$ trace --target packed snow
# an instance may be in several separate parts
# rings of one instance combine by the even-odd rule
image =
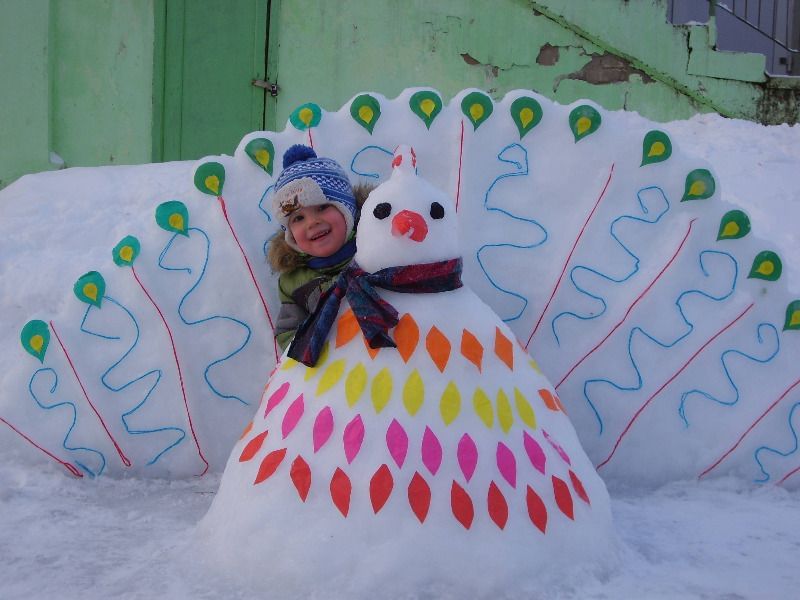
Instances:
[[[274,283],[259,257],[272,227],[260,201],[244,207],[236,200],[267,190],[271,177],[257,171],[247,177],[238,151],[238,163],[224,156],[229,223],[212,196],[198,194],[191,182],[198,163],[68,170],[25,177],[0,193],[1,356],[9,368],[0,377],[0,415],[18,428],[0,427],[0,447],[6,459],[0,469],[2,598],[152,597],[156,593],[174,598],[283,596],[280,586],[241,563],[213,560],[206,531],[196,528],[212,503],[229,450],[255,409],[275,357],[264,313],[275,309]],[[698,482],[699,467],[708,465],[706,450],[726,449],[758,412],[723,423],[730,439],[714,440],[720,430],[707,429],[687,457],[676,461],[658,426],[645,420],[639,436],[629,437],[607,474],[619,559],[610,566],[589,565],[543,581],[535,592],[512,581],[494,581],[500,597],[629,598],[787,598],[800,582],[794,563],[800,547],[800,480],[791,408],[797,390],[781,404],[783,425],[765,422],[778,441],[770,455],[786,462],[760,465],[774,471],[766,483],[753,483],[760,474],[751,457],[765,454],[756,439],[728,471]],[[696,158],[713,169],[723,202],[747,212],[756,235],[784,259],[781,286],[759,305],[784,307],[800,293],[794,259],[800,244],[794,223],[800,219],[800,194],[793,183],[800,161],[797,127],[768,127],[705,115],[663,125],[684,162]],[[466,277],[524,343],[549,293],[507,285],[528,260],[481,253],[499,228],[465,207],[461,235],[468,235]],[[514,174],[482,172],[478,148],[511,136],[488,124],[465,135],[488,133],[467,147],[457,178],[451,152],[429,146],[424,135],[410,141],[420,148],[422,172],[465,202],[486,206],[493,187]],[[156,314],[143,317],[146,285],[175,329],[175,347],[192,357],[184,363],[187,398],[204,398],[193,444],[186,418],[192,410],[177,397],[167,410],[137,405],[146,390],[125,397],[126,383],[149,369],[163,373],[163,385],[178,386],[168,339]],[[113,420],[109,429],[124,441],[118,449],[87,424],[91,415],[71,377],[73,370],[84,375],[92,398],[121,389],[131,430],[148,433],[123,437],[123,425]],[[614,439],[591,438],[596,421],[568,386],[559,392],[595,465],[607,455]],[[62,339],[50,338],[50,355],[35,380],[37,364],[19,345],[20,327],[32,317],[52,324]],[[94,268],[102,270],[112,316],[77,302],[71,292],[78,276]],[[176,199],[189,205],[189,236],[152,231],[155,206]],[[142,265],[139,283],[126,268],[109,267],[110,249],[126,235],[146,230],[136,266]],[[69,389],[68,400],[83,412],[72,437],[65,438],[70,418],[53,419],[46,410],[56,382]],[[626,128],[646,131],[653,126],[632,113],[601,113],[610,130],[599,146],[620,153],[614,139]],[[338,158],[365,173],[382,159],[394,133],[386,136],[366,169],[354,156],[364,143],[353,135]],[[530,346],[552,383],[565,369],[552,341]],[[764,376],[763,387],[779,392],[787,386],[773,381],[777,373],[796,379],[796,345],[785,342],[787,358]],[[80,480],[20,438],[24,431],[48,441],[55,454],[79,464]],[[139,341],[130,375],[116,377],[110,365]],[[405,589],[406,597],[459,597],[457,589]],[[602,184],[607,173],[598,166],[591,177],[558,182],[563,187]],[[331,137],[351,115],[348,107],[331,116]],[[306,132],[288,130],[275,148],[306,139]],[[693,377],[687,388],[720,378],[709,368]],[[143,417],[156,415],[168,422],[163,429],[143,425]],[[500,154],[500,165],[521,165],[520,155]],[[317,597],[330,597],[324,580],[310,585]],[[403,102],[385,103],[382,118],[389,119]],[[552,156],[563,159],[570,146],[558,140]],[[257,274],[251,279],[241,263],[248,255]],[[537,133],[556,140],[545,119]],[[313,141],[325,148],[325,130],[320,126]],[[72,351],[73,366],[60,353],[59,342]],[[457,137],[440,131],[450,148],[459,146]],[[243,241],[242,254],[230,239],[234,229]],[[652,416],[677,418],[675,406]],[[456,115],[446,110],[439,116],[452,127]],[[602,155],[587,151],[583,159],[602,162]],[[124,337],[125,348],[101,345]],[[170,434],[179,429],[185,433],[177,446]],[[237,355],[243,341],[251,343],[246,356]],[[126,476],[122,454],[135,464]],[[516,213],[517,220],[531,222],[533,215]],[[699,423],[717,422],[707,411]],[[214,261],[237,267],[214,270]],[[103,466],[89,448],[102,450]],[[588,254],[603,247],[589,240]],[[435,169],[424,171],[426,153]],[[741,293],[758,297],[756,286]],[[367,560],[359,577],[370,576]],[[264,291],[265,305],[253,293]],[[772,319],[779,330],[783,314]],[[709,317],[717,309],[700,307]],[[521,310],[516,293],[527,301]]]
[[[233,568],[220,569],[210,561],[195,537],[196,526],[208,510],[219,483],[219,475],[177,481],[103,478],[91,485],[63,476],[52,467],[31,471],[6,463],[0,467],[2,597],[9,600],[62,598],[66,600],[118,598],[147,599],[158,595],[169,599],[285,597],[270,582],[259,578],[259,573]],[[800,501],[797,492],[774,486],[756,488],[742,481],[726,478],[703,483],[677,482],[649,491],[611,488],[611,503],[621,557],[617,569],[601,573],[577,573],[561,584],[523,597],[528,598],[623,599],[703,599],[712,598],[783,599],[793,597],[800,578],[796,566],[800,526]],[[426,589],[408,590],[407,598],[427,597]],[[330,598],[322,582],[315,597]],[[511,582],[505,597],[520,598]]]

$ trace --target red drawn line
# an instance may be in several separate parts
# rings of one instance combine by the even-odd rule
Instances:
[[[83,474],[73,465],[60,459],[56,456],[38,444],[2,417],[0,417],[0,420],[32,445],[66,468],[71,474],[79,478],[83,478]]]
[[[459,203],[460,197],[461,177],[462,171],[463,149],[464,137],[464,122],[462,118],[461,125],[459,156],[458,175],[457,182],[457,186],[455,208],[456,212],[458,212]]]
[[[314,145],[311,130],[311,128],[308,128],[308,134],[309,146],[313,149],[314,149]]]
[[[701,473],[698,477],[699,480],[714,469],[736,449],[751,430],[755,428],[762,419],[785,397],[797,386],[800,385],[800,379],[798,379],[787,388],[780,397],[771,404],[745,431],[731,448],[726,452],[715,462]],[[792,471],[778,483],[781,483],[793,473]]]
[[[271,329],[274,334],[275,328],[266,301],[254,274],[252,267],[233,227],[227,213],[225,201],[222,196],[218,196],[218,200],[220,204],[223,215],[228,225],[234,239],[244,260],[251,278],[259,296]],[[273,335],[273,342],[275,358],[277,363],[279,356],[276,340]]]
[[[686,369],[692,361],[716,339],[742,318],[748,312],[753,308],[754,302],[747,307],[737,317],[720,330],[699,348],[684,364],[678,371],[674,374],[655,392],[646,400],[633,416],[617,439],[611,452],[608,457],[596,467],[599,469],[609,462],[615,453],[623,438],[631,428],[633,424],[639,416],[657,395],[662,391]]]
[[[799,466],[791,471],[780,480],[776,485],[780,485],[784,483],[786,480],[799,471],[800,471],[800,466]]]
[[[557,281],[549,298],[525,346],[526,351],[527,350],[533,337],[536,333],[562,281],[564,275],[574,252],[591,219],[605,194],[613,176],[615,163],[612,164],[609,174],[602,191],[585,221],[567,257]]]
[[[209,470],[209,464],[205,458],[201,449],[193,424],[192,418],[190,412],[180,363],[177,352],[173,334],[160,308],[140,280],[135,270],[132,265],[131,269],[134,277],[142,290],[158,313],[164,325],[169,337],[176,366],[186,413],[191,433],[201,460],[206,466],[199,476],[203,476]]]
[[[689,224],[688,230],[677,249],[670,259],[653,280],[629,307],[621,320],[613,327],[609,333],[580,359],[562,378],[556,386],[556,390],[563,384],[580,364],[604,344],[607,339],[612,336],[628,317],[638,303],[650,290],[672,264],[675,260],[682,249],[690,234],[694,223],[697,219],[692,219]]]
[[[102,417],[90,399],[84,385],[79,376],[71,358],[64,345],[56,329],[52,320],[49,323],[63,352],[66,357],[74,375],[79,384],[85,398],[93,411],[96,415],[118,454],[125,467],[130,467],[132,463],[123,452],[111,433]]]

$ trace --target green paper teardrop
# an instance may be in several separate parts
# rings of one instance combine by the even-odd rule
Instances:
[[[575,143],[592,134],[600,127],[602,119],[600,114],[596,109],[589,105],[580,105],[571,111],[568,119],[570,128],[573,134]]]
[[[295,128],[302,131],[317,126],[321,119],[322,114],[321,109],[316,103],[305,103],[294,110],[290,116],[290,122]]]
[[[521,139],[540,122],[543,115],[543,111],[539,102],[535,98],[522,96],[513,101],[510,108],[510,113],[518,129]]]
[[[48,325],[44,321],[38,320],[31,320],[23,326],[20,336],[20,340],[23,347],[26,351],[43,363],[44,359],[50,339],[50,335]]]
[[[749,217],[742,210],[731,210],[722,217],[719,228],[717,240],[723,240],[738,239],[744,237],[750,232],[751,228]]]
[[[223,165],[218,162],[211,161],[201,164],[196,170],[194,176],[194,183],[196,188],[203,193],[218,197],[222,195],[225,178],[225,169]]]
[[[188,237],[189,221],[188,211],[185,205],[180,201],[174,200],[165,202],[159,205],[156,210],[155,217],[157,224],[163,229],[170,232],[181,234]]]
[[[442,109],[443,104],[440,96],[434,92],[425,90],[414,93],[409,100],[409,105],[413,113],[417,115],[425,124],[429,130],[431,125]]]
[[[96,271],[90,271],[81,276],[76,282],[73,289],[77,298],[81,301],[99,308],[101,305],[105,290],[105,282],[101,274]]]
[[[256,138],[249,141],[245,148],[245,152],[255,164],[261,168],[271,176],[273,171],[275,151],[272,141],[266,138]]]
[[[695,169],[688,174],[686,178],[684,194],[681,201],[704,199],[711,197],[715,191],[715,181],[711,173],[706,169]]]
[[[468,118],[473,125],[474,131],[493,113],[493,102],[487,95],[480,92],[471,92],[462,99],[461,106],[462,113]]]
[[[662,162],[670,158],[672,150],[671,141],[669,137],[665,132],[657,130],[651,130],[645,136],[643,140],[642,158],[640,166]]]
[[[784,331],[789,330],[800,330],[800,300],[793,300],[787,307],[785,321],[783,329]]]
[[[129,235],[124,238],[116,245],[112,251],[113,262],[119,266],[133,266],[134,263],[140,252],[140,244],[137,238]]]
[[[350,109],[351,116],[356,122],[367,130],[371,135],[375,125],[380,117],[381,113],[380,103],[372,96],[368,94],[362,94],[355,98],[351,104]]]
[[[755,278],[770,281],[776,281],[780,278],[782,271],[782,263],[779,257],[775,252],[769,251],[761,251],[754,259],[748,278]]]

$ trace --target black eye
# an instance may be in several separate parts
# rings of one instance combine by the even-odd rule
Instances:
[[[444,209],[442,205],[437,202],[432,202],[430,209],[430,216],[434,219],[440,219],[444,217]]]
[[[380,203],[374,208],[373,213],[376,218],[381,220],[384,219],[390,215],[392,209],[391,204],[383,202],[384,203]]]

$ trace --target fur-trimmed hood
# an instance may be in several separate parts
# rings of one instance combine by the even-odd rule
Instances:
[[[279,230],[270,240],[267,255],[267,261],[270,265],[273,272],[278,273],[283,273],[291,271],[304,264],[305,260],[304,256],[289,246],[285,239],[284,230]],[[353,186],[353,191],[359,211],[369,194],[375,186],[368,183],[360,183]]]

